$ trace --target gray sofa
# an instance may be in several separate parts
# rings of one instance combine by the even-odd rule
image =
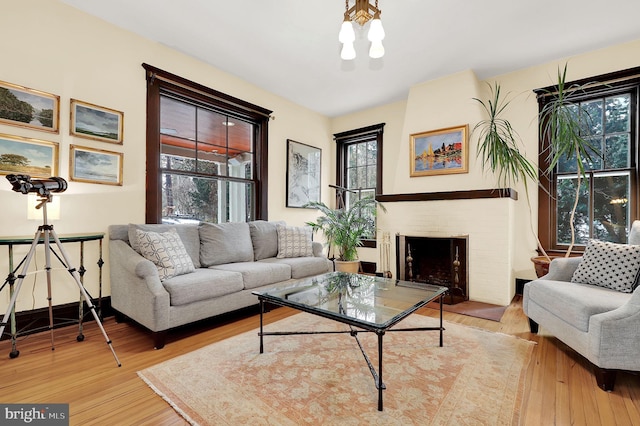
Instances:
[[[155,349],[164,347],[167,331],[176,327],[257,304],[258,300],[253,291],[286,285],[289,281],[331,271],[334,267],[322,252],[322,244],[311,241],[310,231],[299,246],[286,231],[304,229],[288,227],[282,222],[255,221],[250,223],[113,225],[109,226],[109,247],[111,303],[118,319],[126,316],[152,331]],[[148,236],[177,244],[177,249],[187,261],[174,261],[169,269],[160,268],[154,256],[166,254],[164,250],[151,245],[149,250],[144,238]],[[180,255],[171,255],[178,260]]]
[[[640,294],[637,271],[635,277],[635,285],[628,287],[625,292],[597,285],[580,283],[589,280],[589,276],[595,279],[601,279],[608,274],[606,269],[591,268],[588,275],[577,273],[582,262],[582,270],[585,271],[584,258],[594,259],[588,245],[584,257],[555,259],[551,262],[548,274],[538,279],[525,284],[523,294],[523,309],[529,320],[531,332],[537,333],[539,325],[580,354],[593,364],[597,383],[600,388],[607,391],[613,390],[617,370],[640,371]],[[629,245],[640,245],[640,221],[634,221],[629,236]],[[622,260],[622,255],[606,259],[604,252],[599,252],[595,257],[609,266]],[[627,262],[623,272],[632,270]],[[637,252],[631,256],[637,260]]]

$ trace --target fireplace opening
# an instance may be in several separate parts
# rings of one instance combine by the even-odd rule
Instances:
[[[398,279],[408,281],[431,284],[450,288],[444,299],[445,304],[454,304],[468,300],[468,236],[452,237],[420,237],[400,235],[396,235],[396,263]]]

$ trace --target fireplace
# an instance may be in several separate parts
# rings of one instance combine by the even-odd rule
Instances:
[[[449,291],[444,298],[444,304],[454,304],[468,300],[468,236],[450,237],[423,237],[396,235],[396,262],[398,279],[403,280],[448,287]]]

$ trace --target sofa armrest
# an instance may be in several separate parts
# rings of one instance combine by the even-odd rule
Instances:
[[[572,277],[580,262],[582,258],[580,257],[572,257],[566,258],[556,258],[551,261],[549,268],[549,272],[542,278],[547,280],[564,281],[570,282]]]
[[[640,371],[640,359],[637,355],[640,351],[640,291],[638,287],[625,304],[614,310],[591,316],[589,324],[589,350],[593,363],[604,368]]]
[[[146,259],[136,252],[125,242],[121,240],[109,240],[111,300],[113,308],[153,331],[160,331],[168,328],[168,310],[170,303],[169,293],[165,289],[160,280],[157,268],[152,262]]]

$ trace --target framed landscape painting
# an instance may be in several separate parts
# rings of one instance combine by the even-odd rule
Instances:
[[[123,153],[113,152],[74,145],[70,145],[70,180],[79,182],[115,185],[122,185],[122,169]]]
[[[1,81],[0,82],[0,123],[56,133],[59,131],[59,105],[60,101],[59,96],[21,86]]]
[[[118,144],[123,144],[123,114],[122,112],[71,99],[71,107],[70,130],[71,135],[89,139]]]
[[[291,140],[287,140],[287,146],[286,207],[295,207],[299,208],[310,202],[316,202],[320,201],[321,164],[321,149],[315,147]]]
[[[43,178],[54,176],[57,174],[58,162],[58,144],[53,142],[15,136],[0,134],[0,174],[6,175],[11,174],[24,174],[32,177]]]
[[[419,133],[410,135],[410,177],[462,173],[468,173],[468,125],[452,127]]]

